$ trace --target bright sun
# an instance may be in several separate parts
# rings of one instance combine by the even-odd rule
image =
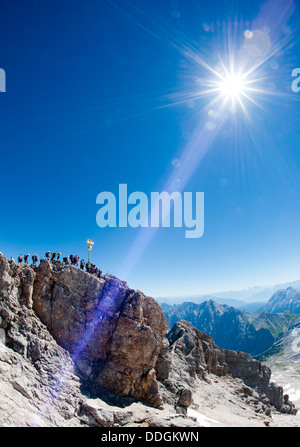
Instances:
[[[234,111],[238,105],[248,117],[246,102],[249,101],[256,104],[252,96],[256,93],[263,90],[260,90],[256,84],[258,79],[254,79],[251,75],[251,70],[243,72],[239,69],[235,69],[232,65],[229,69],[223,64],[218,69],[218,70],[211,68],[212,73],[216,78],[213,80],[207,81],[207,90],[204,90],[199,96],[206,94],[212,94],[215,96],[209,104],[211,106],[219,101],[220,110],[226,107],[233,111]]]
[[[252,94],[259,90],[253,86],[254,80],[249,78],[249,72],[241,73],[240,69],[236,71],[231,67],[231,70],[227,70],[223,65],[223,73],[215,71],[214,73],[218,79],[210,82],[211,88],[210,92],[217,94],[215,100],[220,100],[220,106],[223,107],[228,106],[235,110],[238,104],[241,108],[247,116],[247,111],[245,101],[246,100],[253,102]]]
[[[236,75],[231,75],[227,77],[224,79],[225,80],[220,82],[220,93],[233,101],[237,99],[243,94],[244,88],[245,86],[241,77],[242,76]]]

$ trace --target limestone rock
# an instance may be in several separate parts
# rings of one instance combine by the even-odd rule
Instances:
[[[1,379],[0,384],[1,401],[0,406],[0,426],[8,426],[12,425],[23,426],[51,426],[66,425],[67,421],[73,418],[79,408],[81,397],[79,380],[76,374],[75,367],[67,351],[60,347],[49,333],[47,329],[31,309],[32,305],[33,282],[35,274],[31,268],[25,265],[17,265],[7,260],[0,253],[0,375]],[[73,425],[79,425],[78,419]]]
[[[282,412],[294,415],[295,409],[288,396],[283,396],[282,388],[270,383],[270,370],[244,353],[219,349],[210,336],[199,331],[186,322],[180,321],[166,334],[168,324],[159,305],[141,292],[130,289],[125,282],[109,275],[98,278],[75,267],[57,262],[42,261],[37,268],[16,264],[0,254],[0,426],[137,426],[199,426],[199,423],[187,416],[189,408],[193,405],[193,396],[199,381],[208,385],[212,375],[223,377],[232,376],[235,390],[243,399],[243,403],[267,417],[272,405]]]
[[[2,397],[0,403],[0,425],[20,425],[65,426],[70,420],[70,425],[121,425],[129,422],[129,415],[119,411],[109,412],[101,407],[96,407],[82,395],[81,389],[85,381],[102,390],[102,386],[121,396],[129,395],[155,406],[162,405],[154,367],[158,356],[162,349],[162,341],[168,324],[159,305],[152,299],[139,292],[128,288],[125,283],[110,275],[99,279],[74,267],[66,266],[59,262],[42,261],[36,270],[24,264],[16,264],[0,255],[0,387]],[[8,402],[7,407],[3,408],[3,402]]]
[[[162,393],[167,401],[176,404],[173,397],[180,395],[182,389],[188,385],[191,391],[195,390],[198,380],[205,380],[209,374],[221,377],[230,375],[235,379],[243,381],[239,389],[239,393],[249,399],[248,403],[254,403],[255,399],[250,397],[256,395],[258,399],[256,403],[258,409],[269,415],[271,405],[277,410],[286,413],[295,414],[295,407],[283,393],[283,389],[270,381],[271,373],[270,369],[246,353],[220,349],[210,336],[201,332],[185,321],[178,321],[167,335],[170,345],[168,353],[158,359],[159,378],[163,386]]]
[[[105,276],[100,279],[69,265],[64,265],[60,262],[50,262],[43,260],[35,271],[36,274],[32,299],[35,312],[59,344],[70,352],[74,361],[83,374],[119,395],[128,395],[156,406],[163,405],[160,397],[154,368],[162,345],[162,341],[168,325],[160,307],[152,298],[145,296],[142,292],[132,290],[123,282],[112,276]]]

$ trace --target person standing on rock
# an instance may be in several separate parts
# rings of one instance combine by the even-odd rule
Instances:
[[[45,255],[46,258],[49,262],[50,260],[50,251],[48,251]]]
[[[24,260],[25,264],[29,264],[28,263],[29,254],[25,254],[27,255],[24,255]]]
[[[20,254],[18,258],[18,262],[21,263],[22,263],[23,259],[22,255]]]
[[[83,270],[84,270],[85,262],[83,258],[80,263],[80,269]]]
[[[33,266],[34,267],[36,267],[36,263],[37,265],[38,258],[37,254],[35,254],[32,256]]]
[[[52,252],[51,257],[51,261],[54,261],[56,256],[56,253],[54,252]]]
[[[57,259],[59,262],[61,254],[58,250],[56,254],[57,255]]]

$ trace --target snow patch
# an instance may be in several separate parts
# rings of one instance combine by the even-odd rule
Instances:
[[[196,418],[198,423],[202,426],[207,427],[211,427],[211,424],[221,424],[221,423],[204,415],[199,413],[198,411],[188,408],[187,412],[187,416]]]
[[[5,351],[6,347],[5,348],[6,344],[6,337],[4,329],[0,328],[0,352],[1,352]]]

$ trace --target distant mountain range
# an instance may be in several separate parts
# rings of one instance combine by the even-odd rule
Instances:
[[[261,311],[256,313],[250,313],[226,304],[221,304],[211,300],[205,301],[199,304],[191,302],[187,302],[180,304],[171,305],[164,303],[160,304],[171,327],[179,320],[185,320],[201,331],[209,334],[220,348],[247,352],[254,356],[259,354],[273,346],[274,342],[296,324],[300,321],[300,293],[289,286],[287,289],[277,291],[265,305],[261,306]]]
[[[226,304],[245,311],[254,312],[258,311],[270,298],[274,294],[279,290],[283,290],[291,287],[300,292],[300,280],[290,282],[267,286],[260,286],[250,287],[246,289],[220,292],[201,295],[193,295],[162,297],[158,297],[154,298],[160,303],[173,304],[179,304],[185,302],[191,302],[199,304],[203,302],[211,299],[216,302],[222,304]]]

